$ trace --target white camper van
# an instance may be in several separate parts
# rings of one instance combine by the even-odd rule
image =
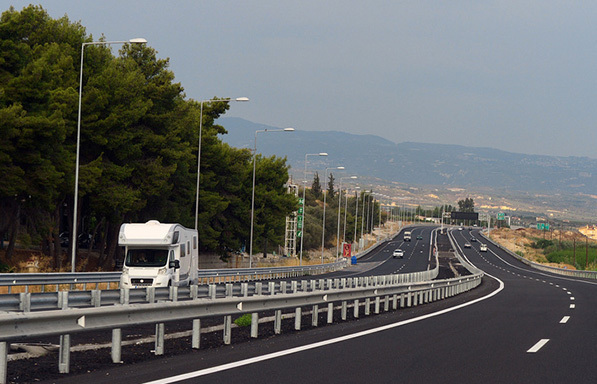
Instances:
[[[403,239],[405,242],[408,241],[410,242],[411,240],[411,231],[405,231],[403,237]]]
[[[198,277],[198,239],[197,230],[186,228],[179,224],[163,224],[156,220],[152,220],[145,223],[126,223],[121,226],[119,236],[119,245],[125,247],[125,256],[123,266],[123,271],[120,282],[122,288],[131,288],[149,286],[157,287],[174,286],[183,286],[197,283]]]

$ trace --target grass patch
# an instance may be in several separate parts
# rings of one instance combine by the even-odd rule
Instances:
[[[585,247],[580,247],[576,246],[576,257],[573,249],[569,249],[555,250],[546,254],[547,260],[553,263],[564,263],[574,265],[578,269],[585,270],[585,266],[589,264],[587,270],[593,270],[596,268],[597,260],[597,249],[590,247],[588,249],[588,264],[587,262],[587,252]]]
[[[252,317],[251,314],[245,314],[235,319],[234,322],[237,326],[242,327],[246,327],[250,326],[252,321]]]

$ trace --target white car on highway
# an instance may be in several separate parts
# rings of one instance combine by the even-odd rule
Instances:
[[[486,244],[481,244],[480,247],[480,251],[483,252],[487,252],[488,249]]]
[[[402,258],[404,257],[404,253],[403,250],[399,249],[397,249],[393,251],[393,258]]]

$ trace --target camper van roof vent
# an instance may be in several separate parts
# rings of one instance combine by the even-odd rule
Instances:
[[[150,220],[145,224],[150,225],[160,225],[160,222],[156,220]]]

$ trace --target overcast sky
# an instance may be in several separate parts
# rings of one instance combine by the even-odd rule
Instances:
[[[228,114],[268,125],[306,130],[336,130],[359,134],[375,134],[395,142],[409,141],[491,147],[514,152],[566,156],[573,155],[597,158],[597,23],[597,1],[469,1],[461,0],[363,1],[281,0],[145,1],[109,0],[96,1],[52,0],[39,2],[54,19],[66,15],[73,21],[80,21],[96,39],[103,35],[110,41],[143,36],[162,58],[169,58],[171,69],[186,90],[187,97],[199,100],[214,97],[250,97],[250,103],[234,103]],[[30,2],[0,0],[4,11],[12,4],[19,10]]]

